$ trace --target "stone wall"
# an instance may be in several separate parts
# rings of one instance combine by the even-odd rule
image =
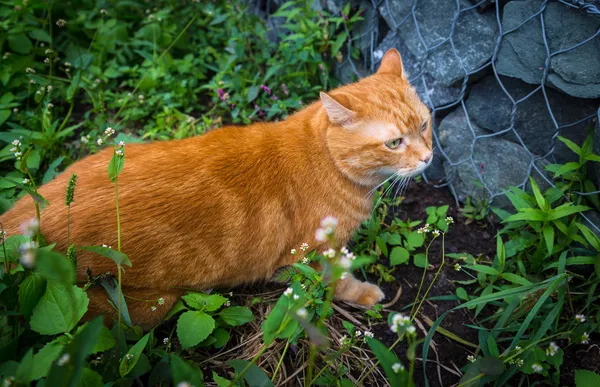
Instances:
[[[350,0],[354,13],[363,8],[363,20],[354,30],[352,44],[360,50],[360,57],[351,59],[346,56],[336,69],[338,77],[348,83],[373,72],[387,49],[394,47],[401,53],[406,73],[425,103],[429,105],[433,112],[436,153],[436,164],[425,173],[428,180],[449,184],[459,200],[472,196],[493,200],[495,205],[509,206],[502,192],[512,185],[526,187],[529,175],[548,186],[549,178],[543,174],[547,163],[574,161],[575,155],[556,138],[559,134],[581,144],[590,130],[595,130],[595,150],[600,151],[600,133],[597,125],[600,96],[600,6],[596,0],[549,2],[540,0]],[[347,0],[323,0],[314,2],[313,7],[339,15]],[[596,166],[597,179],[600,183],[600,168]],[[272,3],[274,8],[284,1],[278,0]],[[571,6],[577,3],[587,8],[581,9]]]

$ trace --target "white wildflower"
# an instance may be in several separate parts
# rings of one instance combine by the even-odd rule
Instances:
[[[521,347],[517,345],[516,347],[515,345],[515,351],[519,352],[519,350],[520,352],[522,348]]]
[[[32,74],[36,72],[33,68],[29,67],[28,66],[25,70],[25,72],[30,73]]]
[[[297,253],[296,249],[291,249],[290,254],[294,255],[298,254]]]
[[[549,344],[548,349],[547,347],[546,352],[547,356],[553,356],[557,353],[560,348],[555,342],[551,341]]]
[[[468,361],[472,363],[473,363],[477,360],[476,359],[473,355],[468,355],[467,358]]]
[[[586,332],[584,332],[581,336],[580,341],[581,339],[581,344],[589,344],[590,335]]]
[[[89,135],[85,135],[81,137],[81,142],[85,144],[89,143],[90,137]]]
[[[49,64],[50,63],[50,59],[49,58],[45,58],[44,61],[44,63]]]
[[[299,295],[295,294],[294,293],[293,298],[296,302],[299,298]]]
[[[64,66],[66,67],[70,67],[73,65],[69,62],[64,62]]]
[[[440,235],[440,231],[438,230],[433,230],[432,233],[435,237],[438,237]]]
[[[410,326],[406,328],[407,333],[408,333],[412,335],[414,335],[416,332],[416,330],[415,326],[411,325]]]
[[[324,242],[328,240],[327,239],[328,235],[324,229],[320,228],[318,228],[315,233],[315,239],[320,242]]]
[[[460,264],[456,263],[454,266],[454,270],[458,272],[459,271],[461,271],[462,267]]]
[[[97,144],[101,146],[103,144],[103,140],[102,138],[98,138],[97,143]]]
[[[302,263],[306,265],[308,265],[310,263],[310,259],[308,257],[304,257],[302,260]]]
[[[162,297],[158,299],[157,302],[159,305],[163,305],[165,301],[163,297]]]
[[[355,260],[356,258],[355,254],[351,252],[347,252],[349,253],[345,254],[345,258],[349,260]]]
[[[102,15],[106,15],[108,12],[104,9],[100,9],[100,14]]]
[[[585,315],[581,314],[576,314],[575,316],[575,320],[579,323],[583,323],[587,320],[586,319]]]
[[[334,250],[331,248],[329,248],[329,249],[324,252],[323,251],[323,256],[327,258],[331,258],[335,257],[335,250]]]
[[[39,222],[37,218],[34,218],[22,224],[20,228],[21,228],[21,233],[25,236],[30,238],[36,235],[39,231]]]
[[[394,373],[398,374],[400,372],[405,370],[404,366],[400,363],[396,363],[392,365],[392,369]]]
[[[297,316],[303,319],[306,319],[308,317],[308,313],[306,309],[303,307],[299,309],[298,309],[297,313],[296,311]]]
[[[105,135],[107,136],[111,136],[115,134],[115,130],[111,127],[109,127],[105,129]]]
[[[65,26],[68,23],[63,19],[59,19],[58,21],[57,19],[56,25],[61,28]]]
[[[373,333],[369,331],[365,331],[364,334],[364,336],[370,338],[374,338],[374,334]]]
[[[47,106],[48,109],[51,109],[55,106],[51,103],[48,103]]]
[[[21,146],[21,142],[17,139],[16,139],[12,141],[11,144],[17,146]]]
[[[124,154],[123,150],[119,149],[115,151],[115,152],[117,156],[122,157]]]
[[[186,381],[182,381],[177,384],[177,387],[192,387],[194,386],[190,383]]]
[[[454,221],[453,217],[449,216],[447,218],[446,216],[446,220],[445,218],[447,224],[451,224],[455,222]]]
[[[321,227],[325,230],[328,235],[332,235],[334,232],[338,224],[338,219],[332,216],[328,216],[324,218],[323,218],[321,222]]]
[[[25,185],[29,185],[30,181],[29,179],[25,178],[24,180],[23,178],[22,184]]]
[[[151,306],[151,311],[153,311],[153,312],[157,310],[156,306]]]
[[[351,261],[345,257],[341,257],[339,261],[339,266],[345,269],[349,269],[351,266]]]
[[[57,364],[59,366],[63,366],[69,362],[70,360],[70,355],[67,353],[65,353],[58,359]]]
[[[340,250],[341,253],[344,254],[344,255],[349,253],[349,251],[346,247],[342,247]]]
[[[163,343],[164,345],[168,345],[170,341],[168,337],[166,337],[163,339]]]
[[[225,306],[228,307],[232,304],[231,303],[229,300],[225,302]]]
[[[543,371],[543,367],[538,363],[535,363],[531,365],[533,371],[537,373],[541,373]]]
[[[291,297],[293,294],[293,289],[290,287],[286,289],[283,294],[288,297]]]
[[[308,250],[309,246],[307,243],[302,243],[300,247],[301,251],[305,252],[306,251]]]
[[[119,144],[120,148],[121,147],[125,146],[125,142],[124,141],[120,141]]]
[[[362,333],[360,330],[356,330],[354,335],[356,336],[354,337],[359,337],[363,334]]]
[[[133,359],[134,355],[130,353],[128,353],[127,355],[126,353],[126,357],[125,355],[126,360],[130,360]]]

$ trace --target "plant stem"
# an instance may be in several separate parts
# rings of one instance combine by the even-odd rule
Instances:
[[[425,293],[421,299],[421,301],[419,305],[415,311],[415,316],[416,316],[428,294],[432,287],[435,283],[440,272],[445,264],[445,233],[442,233],[442,261],[431,282]]]
[[[287,341],[282,354],[274,372],[272,378],[271,376],[271,380],[273,383],[275,379],[278,372],[280,368],[287,351],[289,346],[289,340]]]
[[[121,252],[121,235],[120,218],[119,203],[118,178],[115,178],[115,199],[116,205],[117,227],[117,247],[119,252]]]
[[[418,311],[418,308],[415,312],[415,306],[417,305],[421,291],[426,275],[427,271],[427,267],[425,267],[423,271],[423,274],[421,279],[416,297],[410,312],[409,316],[412,320]],[[428,262],[429,253],[429,249],[431,245],[435,239],[431,240],[426,248],[425,255]],[[414,315],[413,313],[414,310]]]
[[[117,264],[118,274],[118,336],[117,343],[120,344],[120,340],[122,312],[122,268],[120,264]],[[115,201],[116,205],[117,225],[117,247],[119,252],[121,252],[121,241],[120,218],[119,202],[118,185],[118,178],[115,178]],[[118,346],[118,353],[120,353],[120,350]]]

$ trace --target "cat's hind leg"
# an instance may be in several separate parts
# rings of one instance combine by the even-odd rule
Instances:
[[[345,278],[341,279],[337,282],[335,294],[336,299],[366,306],[372,306],[384,299],[384,294],[377,285],[367,282],[363,282],[355,278],[348,273]]]
[[[145,330],[149,330],[156,326],[163,320],[184,292],[183,290],[166,290],[144,289],[129,287],[123,287],[122,290],[133,325],[141,326]],[[117,313],[113,307],[109,304],[107,293],[103,287],[94,285],[88,289],[87,294],[90,300],[87,313],[84,317],[85,320],[89,320],[99,315],[103,315],[105,323],[110,326],[117,320]]]

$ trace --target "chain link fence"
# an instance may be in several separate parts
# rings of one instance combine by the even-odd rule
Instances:
[[[598,121],[600,99],[600,1],[564,0],[388,0],[350,1],[355,13],[361,11],[364,19],[353,30],[342,61],[335,71],[345,84],[375,72],[383,55],[392,46],[401,53],[405,71],[423,100],[431,109],[434,121],[435,164],[424,175],[425,180],[439,187],[449,186],[457,201],[463,201],[468,197],[503,207],[510,206],[504,192],[510,185],[526,189],[531,175],[544,189],[554,185],[546,166],[552,163],[565,163],[579,160],[557,137],[563,136],[581,145]],[[347,1],[328,1],[314,2],[314,6],[338,15]],[[583,186],[581,195],[599,195],[600,166],[589,172],[597,175],[596,186]],[[600,233],[600,217],[595,213],[587,213],[586,219],[596,231]],[[596,128],[594,140],[595,153],[600,152],[600,128]]]

